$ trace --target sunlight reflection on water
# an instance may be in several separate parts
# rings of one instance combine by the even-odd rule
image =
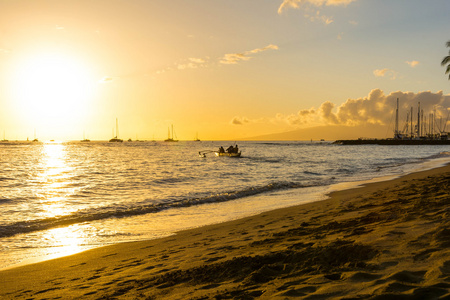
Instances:
[[[67,186],[71,184],[71,178],[69,174],[73,173],[73,168],[66,163],[67,159],[66,150],[67,146],[61,143],[56,143],[52,142],[43,144],[43,159],[41,165],[39,166],[40,172],[37,177],[37,181],[41,183],[36,193],[38,198],[40,199],[40,217],[50,218],[68,214],[74,211],[67,204],[67,198],[77,192],[74,188],[67,188]]]

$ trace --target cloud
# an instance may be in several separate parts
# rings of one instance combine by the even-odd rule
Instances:
[[[66,28],[64,27],[59,25],[55,25],[55,29],[58,30],[63,30]]]
[[[405,123],[407,114],[413,106],[413,118],[417,121],[417,107],[419,102],[425,116],[435,111],[437,119],[442,118],[444,121],[448,116],[450,104],[450,95],[444,95],[442,91],[434,93],[429,91],[420,92],[418,93],[397,91],[385,96],[383,91],[379,89],[374,89],[365,97],[354,99],[348,99],[342,104],[338,106],[329,101],[323,102],[318,109],[314,108],[301,110],[296,113],[286,115],[279,113],[274,116],[270,121],[275,124],[287,124],[292,127],[297,128],[304,128],[327,125],[335,125],[358,126],[371,124],[387,126],[393,123],[393,117],[396,107],[396,99],[398,98],[400,103],[399,112],[400,124]],[[243,117],[235,117],[231,123],[243,125],[247,123],[267,123],[268,119],[253,120]]]
[[[425,114],[430,113],[436,108],[436,113],[438,117],[447,117],[447,108],[450,107],[450,95],[443,95],[442,91],[435,93],[429,91],[416,93],[410,92],[395,92],[385,95],[381,89],[373,89],[367,97],[355,99],[349,99],[334,110],[335,105],[328,101],[324,102],[318,110],[310,110],[309,120],[313,120],[323,125],[328,124],[356,126],[363,124],[373,124],[388,125],[392,119],[392,115],[395,110],[397,97],[401,103],[400,110],[401,120],[405,120],[406,113],[410,111],[410,106],[417,110],[417,103],[420,102],[420,106],[424,111]],[[305,113],[301,111],[297,114],[299,118]],[[289,123],[292,118],[286,119]]]
[[[321,14],[319,10],[317,10],[311,14],[307,13],[304,14],[305,18],[309,19],[312,22],[319,21],[325,24],[326,25],[328,25],[334,22],[334,21],[332,18]]]
[[[225,54],[223,58],[220,61],[221,64],[236,64],[240,61],[243,60],[247,60],[251,59],[243,53],[231,53],[229,54]]]
[[[220,63],[223,64],[236,64],[241,61],[246,61],[252,58],[251,57],[250,55],[269,50],[279,50],[278,46],[271,44],[269,45],[264,47],[251,50],[239,53],[232,53],[226,54],[220,59]]]
[[[386,68],[382,69],[377,69],[373,71],[373,74],[377,77],[388,77],[393,80],[396,79],[396,72],[393,70],[387,69],[389,68]]]
[[[276,120],[283,121],[294,127],[308,127],[317,126],[325,124],[338,124],[339,122],[337,117],[332,111],[336,105],[331,102],[326,100],[318,109],[313,108],[309,109],[301,110],[295,114],[291,114],[286,116],[279,114],[276,115]]]
[[[197,64],[201,64],[206,62],[206,61],[205,59],[197,58],[189,58],[190,61]]]
[[[294,8],[298,9],[301,5],[305,4],[309,4],[315,6],[320,7],[324,5],[327,6],[345,6],[357,0],[284,0],[282,4],[280,6],[278,10],[279,15],[280,14],[282,13],[284,9],[290,8]]]
[[[264,47],[251,50],[245,51],[241,53],[230,53],[226,54],[222,57],[217,60],[213,60],[209,57],[201,58],[196,58],[192,57],[187,59],[180,60],[179,62],[175,62],[172,66],[168,66],[162,69],[154,71],[156,75],[171,71],[201,68],[205,68],[213,66],[217,66],[217,63],[224,64],[236,64],[241,61],[245,61],[249,60],[256,54],[269,50],[275,50],[279,49],[277,45],[270,44]]]
[[[414,68],[415,67],[421,62],[417,61],[413,60],[414,61],[406,61],[407,64]]]
[[[373,71],[373,74],[377,77],[384,77],[385,75],[385,74],[390,70],[386,68],[384,69],[377,69]]]
[[[103,78],[99,80],[99,83],[105,83],[113,80],[113,77],[104,76]]]
[[[250,122],[250,120],[248,118],[244,117],[235,116],[235,118],[234,116],[230,122],[231,124],[236,125],[242,125]]]
[[[205,67],[205,64],[209,58],[204,59],[200,58],[188,58],[187,62],[180,63],[177,65],[177,69],[181,70],[188,69],[195,69],[201,67]]]

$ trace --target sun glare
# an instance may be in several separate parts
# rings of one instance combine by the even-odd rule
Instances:
[[[15,80],[14,78],[17,103],[21,112],[26,114],[26,118],[35,122],[61,126],[69,125],[71,121],[79,118],[87,109],[86,105],[92,96],[93,83],[88,68],[75,58],[57,53],[49,53],[33,56],[23,61],[18,65]],[[34,127],[40,124],[33,124]]]

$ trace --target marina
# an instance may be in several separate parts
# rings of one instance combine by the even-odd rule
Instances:
[[[406,121],[402,130],[399,129],[399,100],[397,97],[397,103],[395,113],[395,125],[393,134],[393,138],[385,139],[379,139],[361,138],[354,140],[337,140],[333,143],[343,145],[450,145],[449,133],[446,129],[450,114],[450,110],[447,109],[448,112],[445,121],[436,119],[436,113],[430,113],[427,121],[423,110],[420,109],[420,103],[419,101],[417,110],[418,112],[416,122],[413,119],[413,107],[407,112]]]

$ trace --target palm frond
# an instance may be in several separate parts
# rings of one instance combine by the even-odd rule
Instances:
[[[445,75],[446,74],[450,74],[450,64],[449,64],[446,69]]]
[[[447,47],[450,47],[450,42],[449,40],[446,44]]]
[[[444,57],[441,63],[442,66],[447,65],[445,64],[450,63],[450,55],[445,57]]]

